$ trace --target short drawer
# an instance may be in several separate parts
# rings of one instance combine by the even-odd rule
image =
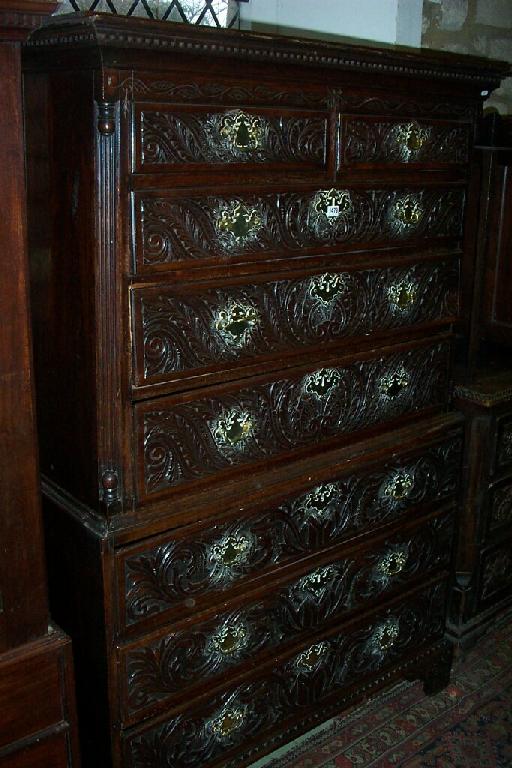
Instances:
[[[344,167],[363,166],[416,166],[437,167],[468,164],[469,157],[471,124],[451,121],[417,120],[407,120],[381,116],[341,116],[341,130],[339,168],[342,173]]]
[[[309,485],[281,500],[241,511],[236,506],[225,519],[216,518],[215,523],[184,528],[120,550],[116,556],[121,632],[143,629],[192,616],[255,586],[258,580],[278,569],[371,530],[375,531],[398,520],[413,521],[424,508],[452,503],[459,484],[462,444],[462,437],[458,434],[408,452],[398,444],[393,445],[393,454],[368,467],[347,470],[347,464],[333,468],[331,476],[321,485]]]
[[[149,765],[171,765],[175,768],[194,768],[198,766],[221,765],[225,768],[243,764],[240,748],[251,749],[253,756],[257,750],[255,739],[262,740],[270,729],[278,723],[282,726],[290,719],[304,716],[314,708],[326,703],[351,685],[362,686],[371,677],[375,682],[381,673],[404,661],[413,652],[419,653],[442,636],[444,629],[446,587],[444,582],[437,582],[403,601],[350,624],[321,635],[278,659],[273,659],[253,672],[251,676],[236,680],[219,693],[211,695],[199,706],[191,706],[175,715],[151,722],[122,735],[124,751],[124,765],[128,768],[145,768]]]
[[[450,562],[453,527],[453,512],[448,512],[417,527],[393,534],[365,548],[345,548],[342,557],[326,560],[324,555],[321,564],[281,581],[268,583],[264,590],[225,606],[199,623],[164,630],[157,635],[119,650],[124,721],[158,705],[168,706],[197,694],[204,685],[214,686],[227,675],[235,674],[243,663],[257,664],[259,657],[295,641],[307,630],[318,631],[337,617],[347,618],[352,611],[418,579],[424,579],[438,569],[446,569]]]
[[[328,253],[394,244],[441,243],[460,239],[463,227],[465,191],[462,185],[447,187],[438,186],[370,189],[363,186],[347,188],[343,187],[297,192],[270,192],[265,189],[253,193],[185,195],[176,191],[138,191],[133,193],[133,209],[135,240],[135,267],[140,272],[178,268],[188,263],[197,266],[272,257],[276,261],[295,254]]]
[[[507,414],[506,416],[498,418],[497,423],[497,436],[496,459],[497,468],[498,470],[512,466],[512,414]]]
[[[353,270],[334,268],[328,271],[303,273],[291,278],[219,281],[207,284],[137,287],[132,290],[136,385],[173,384],[189,378],[194,386],[204,382],[200,375],[212,382],[227,370],[236,371],[242,366],[262,362],[276,355],[277,366],[285,353],[304,353],[307,348],[316,349],[319,344],[334,344],[340,341],[441,320],[448,322],[458,314],[458,261],[453,259],[437,263],[428,262],[405,267]]]
[[[328,366],[315,369],[291,369],[285,378],[259,377],[250,386],[236,383],[194,393],[150,401],[135,406],[139,499],[154,498],[189,484],[210,478],[219,479],[242,472],[245,467],[260,467],[268,458],[279,457],[283,460],[298,456],[300,449],[349,439],[367,428],[386,424],[404,415],[445,406],[447,395],[447,376],[450,346],[447,341],[411,346],[401,352],[389,348],[370,353],[348,363],[331,359]]]
[[[306,175],[313,169],[326,170],[329,152],[330,121],[328,112],[294,109],[208,107],[143,103],[136,105],[134,111],[135,152],[134,172],[165,172],[189,169],[197,172],[202,168],[224,172],[242,173],[263,170],[267,175],[273,168],[280,173],[292,169]]]
[[[480,572],[479,609],[484,609],[491,606],[506,597],[512,598],[512,534],[504,543],[489,549],[482,554]]]

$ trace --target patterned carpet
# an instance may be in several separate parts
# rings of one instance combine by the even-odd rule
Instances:
[[[364,705],[348,711],[343,717],[335,718],[280,750],[254,764],[255,768],[512,768],[512,612],[454,669],[450,686],[437,696],[426,697],[419,683],[402,683]]]

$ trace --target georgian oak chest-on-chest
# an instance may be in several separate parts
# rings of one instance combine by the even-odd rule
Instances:
[[[131,768],[242,766],[363,696],[400,677],[421,677],[431,691],[446,682],[451,650],[442,639],[461,450],[461,418],[450,411],[451,362],[455,339],[468,324],[473,231],[471,149],[483,94],[496,86],[506,66],[484,60],[286,39],[104,16],[76,16],[37,31],[25,52],[30,238],[41,446],[53,612],[74,639],[85,764]]]

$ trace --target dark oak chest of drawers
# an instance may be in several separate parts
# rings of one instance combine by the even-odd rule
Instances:
[[[509,607],[512,600],[512,372],[479,375],[473,384],[458,387],[456,391],[456,405],[465,414],[467,425],[464,469],[463,500],[455,563],[456,579],[449,611],[449,631],[454,640],[463,651],[475,643],[499,612]]]
[[[450,411],[453,341],[467,326],[473,234],[471,148],[483,91],[495,87],[505,66],[483,60],[287,40],[109,17],[67,18],[36,33],[26,51],[26,95],[30,218],[40,423],[51,584],[54,614],[75,639],[86,763],[129,767],[241,766],[397,677],[421,677],[430,691],[445,684],[451,651],[443,637],[462,444],[461,418]]]

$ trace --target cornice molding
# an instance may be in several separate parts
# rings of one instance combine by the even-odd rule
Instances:
[[[154,50],[173,53],[223,57],[290,65],[326,67],[343,70],[432,78],[448,81],[463,82],[487,89],[495,88],[502,78],[512,72],[509,63],[468,56],[429,51],[420,51],[399,47],[370,47],[344,43],[333,43],[314,40],[288,38],[227,30],[221,30],[171,23],[101,14],[71,14],[60,17],[34,35],[28,45],[33,48],[46,48],[56,46],[87,47],[91,46]]]
[[[0,41],[7,42],[15,42],[25,40],[31,32],[42,24],[45,18],[49,16],[55,9],[58,3],[54,0],[0,0]]]

